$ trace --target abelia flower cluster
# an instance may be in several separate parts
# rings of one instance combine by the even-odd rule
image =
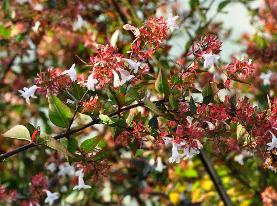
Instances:
[[[174,17],[170,15],[168,19],[166,20],[162,17],[154,17],[147,20],[142,27],[138,28],[128,24],[124,25],[123,28],[132,32],[136,38],[133,42],[131,46],[132,51],[131,55],[136,57],[140,60],[145,60],[150,59],[155,50],[159,49],[164,40],[166,39],[168,35],[168,31],[170,30],[171,32],[178,27],[176,23],[178,16],[174,16]],[[148,49],[146,50],[143,48],[147,47]]]
[[[227,73],[230,77],[239,79],[244,80],[250,77],[253,73],[255,69],[254,65],[253,64],[251,59],[248,60],[248,61],[241,59],[243,60],[239,60],[235,58],[233,58],[232,61],[232,63],[227,65],[226,67]]]
[[[165,21],[163,17],[155,18],[156,17],[148,19],[145,23],[144,26],[139,29],[139,38],[147,44],[152,46],[153,44],[154,48],[158,48],[161,43],[166,39],[168,30],[167,22]]]
[[[147,62],[167,37],[168,31],[176,28],[176,21],[178,17],[171,17],[167,20],[161,18],[151,18],[140,28],[125,24],[124,28],[134,33],[136,39],[131,46],[132,51],[129,58],[118,52],[117,48],[110,45],[98,45],[95,55],[90,57],[90,69],[87,75],[78,76],[74,63],[71,68],[62,72],[51,69],[39,74],[34,86],[19,91],[29,104],[29,98],[36,98],[35,92],[60,94],[64,90],[70,94],[70,87],[74,81],[86,89],[86,94],[80,103],[82,107],[78,112],[94,115],[94,111],[107,114],[111,111],[119,116],[114,120],[104,114],[108,125],[117,125],[117,120],[126,120],[119,127],[119,131],[114,132],[116,146],[131,146],[131,144],[139,144],[138,147],[145,146],[149,139],[154,138],[156,142],[171,146],[171,155],[169,159],[170,163],[178,163],[183,159],[189,159],[199,153],[205,143],[212,144],[221,149],[242,152],[234,158],[239,164],[243,164],[244,158],[250,156],[246,151],[240,149],[242,145],[249,150],[262,153],[266,151],[271,155],[277,150],[276,127],[276,99],[272,102],[271,111],[257,111],[246,98],[242,99],[227,96],[224,101],[213,99],[214,92],[211,87],[209,92],[202,88],[207,84],[215,83],[209,71],[200,69],[214,67],[219,59],[222,42],[214,35],[206,35],[192,45],[192,53],[195,58],[185,70],[181,69],[173,72],[178,79],[167,79],[166,72],[161,68],[155,83],[155,89],[152,93],[153,80],[157,76],[143,73],[147,67],[143,62]],[[87,160],[85,165],[81,162],[77,163],[81,165],[77,170],[68,164],[63,164],[57,167],[53,162],[46,167],[51,172],[59,170],[57,174],[62,177],[67,176],[71,177],[75,176],[76,184],[72,190],[90,189],[90,185],[85,184],[84,178],[86,172],[93,171],[93,181],[105,175],[109,168],[109,164],[104,160],[94,161],[94,157],[101,153],[101,148],[96,147],[85,155],[78,147],[76,154]],[[223,73],[227,75],[226,88],[230,85],[230,80],[243,80],[249,78],[253,73],[255,68],[252,62],[233,58],[232,63],[225,67]],[[47,190],[48,184],[42,175],[33,177],[31,190],[34,195],[34,202],[46,194],[45,202],[52,205],[60,196],[55,192]],[[142,111],[138,111],[140,119],[131,118],[133,114],[121,115],[129,105],[125,104],[128,98],[132,100],[133,96],[137,97],[132,102],[138,101],[132,107],[142,106],[149,108]],[[108,108],[98,108],[100,100],[112,96],[105,93],[105,88],[113,86],[114,92],[113,96],[117,103],[112,103],[112,98],[107,102]],[[244,127],[245,131],[251,138],[250,142],[242,141],[234,137],[238,126]],[[196,87],[195,81],[198,69],[206,73],[209,81],[202,80]],[[194,102],[191,94],[194,90],[198,92],[202,89],[203,102]],[[134,87],[141,82],[149,84],[151,88],[141,86],[142,94],[148,95],[141,95]],[[162,171],[164,167],[161,158],[157,157],[156,171]],[[148,126],[149,119],[151,116],[149,111],[156,115],[154,119],[154,125]],[[147,105],[142,102],[148,99],[152,101],[153,99],[158,100]],[[44,193],[36,193],[37,187],[43,188]],[[95,91],[92,96],[88,90]],[[127,122],[127,115],[132,120]],[[274,167],[271,160],[269,166]],[[134,89],[134,95],[129,92]],[[160,114],[160,109],[165,114]],[[203,96],[208,92],[208,96]],[[114,111],[115,107],[119,110]]]
[[[269,45],[265,45],[265,47],[261,48],[257,45],[253,43],[249,44],[247,49],[246,51],[249,56],[256,60],[259,60],[263,62],[264,63],[276,62],[277,60],[276,54],[277,52],[277,44],[274,42],[269,42]]]
[[[119,54],[117,51],[117,49],[108,44],[106,45],[98,45],[97,48],[96,55],[90,57],[90,64],[92,67],[92,72],[91,70],[92,77],[98,81],[98,87],[101,88],[108,83],[111,83],[113,78],[113,71],[116,71],[124,67],[124,62],[122,61],[123,55]]]
[[[37,201],[38,201],[44,197],[44,190],[48,189],[49,185],[47,177],[44,174],[40,173],[38,174],[37,174],[32,177],[30,191],[32,195],[32,200]]]
[[[74,77],[73,75],[72,78],[72,79],[66,74],[68,74],[68,70],[62,73],[60,73],[58,69],[49,68],[44,72],[40,72],[35,80],[35,84],[33,87],[37,89],[38,92],[43,94],[47,94],[50,92],[54,94],[59,94],[62,89],[64,89],[68,88],[71,84],[73,79],[76,80],[76,72]],[[72,66],[70,70],[71,71],[70,73],[74,72],[74,66]],[[34,91],[34,88],[33,90],[29,90],[30,92]]]
[[[221,50],[222,43],[218,38],[216,35],[208,35],[201,37],[200,41],[195,41],[192,45],[192,54],[197,58],[201,57],[205,54],[219,54]]]
[[[87,101],[82,102],[82,106],[85,108],[81,111],[84,113],[88,111],[93,111],[97,106],[98,98],[97,94],[96,96],[92,97]]]
[[[16,201],[18,195],[16,191],[14,190],[7,190],[5,186],[1,184],[0,185],[0,204],[3,203],[12,203]]]

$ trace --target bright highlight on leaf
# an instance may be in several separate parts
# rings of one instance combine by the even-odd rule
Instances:
[[[4,137],[14,138],[15,139],[26,140],[31,141],[31,137],[29,132],[27,128],[25,126],[21,125],[17,125],[13,127],[3,134]]]

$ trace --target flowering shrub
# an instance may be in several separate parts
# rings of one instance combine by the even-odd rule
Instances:
[[[250,157],[257,157],[263,162],[262,166],[272,173],[277,171],[276,161],[277,143],[277,110],[274,83],[269,77],[261,75],[258,81],[256,77],[263,69],[264,64],[276,64],[273,54],[265,60],[256,56],[261,51],[254,42],[249,43],[248,53],[250,57],[241,59],[234,57],[227,64],[221,58],[223,41],[218,33],[210,31],[199,33],[192,38],[187,52],[182,55],[178,61],[171,65],[168,55],[167,41],[181,28],[184,21],[198,9],[202,12],[199,1],[190,1],[191,10],[188,17],[168,15],[168,18],[151,16],[142,23],[136,16],[137,28],[124,19],[131,15],[123,11],[115,1],[111,1],[124,25],[110,36],[106,35],[101,41],[102,32],[98,38],[96,33],[93,40],[89,38],[93,29],[89,29],[90,25],[78,14],[72,25],[72,37],[77,30],[87,29],[86,33],[71,39],[70,45],[74,45],[74,41],[80,38],[84,48],[69,69],[58,66],[50,67],[46,65],[41,66],[39,71],[35,70],[32,78],[22,86],[18,83],[17,101],[24,99],[27,108],[31,111],[29,121],[24,119],[3,132],[3,138],[12,138],[25,141],[23,145],[16,143],[18,147],[8,150],[0,156],[1,161],[31,148],[34,156],[30,156],[28,161],[41,158],[43,170],[34,171],[29,185],[22,186],[16,191],[0,184],[0,200],[8,205],[34,205],[59,203],[65,205],[79,200],[84,206],[89,200],[89,195],[101,205],[99,194],[93,193],[99,185],[106,185],[102,192],[107,193],[105,202],[114,201],[127,206],[136,201],[140,205],[152,195],[159,196],[162,203],[163,193],[156,193],[153,185],[158,182],[163,189],[167,180],[159,179],[158,174],[147,181],[146,176],[152,171],[162,173],[166,168],[176,164],[179,171],[188,169],[192,158],[199,155],[204,165],[216,186],[224,203],[230,206],[230,201],[219,184],[213,168],[207,159],[205,150],[220,157],[233,169],[230,158],[242,165]],[[53,20],[52,25],[48,25],[41,13],[43,4],[26,1],[18,1],[12,6],[18,13],[17,4],[21,4],[37,12],[37,20],[32,29],[36,38],[48,26],[52,26],[52,32],[59,31],[58,23]],[[61,41],[54,34],[42,37],[39,47],[41,55],[55,51],[50,45],[62,47],[63,43],[55,45],[56,41]],[[111,198],[111,184],[106,178],[110,178],[115,184],[115,188],[124,185],[125,180],[130,180],[128,196]],[[258,108],[256,97],[246,97],[245,93],[257,92],[261,78],[273,87],[263,91],[263,104]],[[183,199],[179,195],[184,189],[169,185],[173,189],[166,199],[177,206]],[[84,6],[93,7],[93,3],[80,3],[64,8],[63,12],[68,13],[75,8],[85,13]],[[261,201],[272,203],[268,190],[275,192],[274,188],[264,184]],[[270,43],[264,45],[263,51],[273,51],[276,46],[276,38],[269,33]],[[119,42],[118,31],[125,35],[132,34],[132,38]],[[222,1],[218,7],[218,13],[227,5],[228,1]],[[46,149],[39,157],[34,157],[36,150]],[[172,168],[167,173],[169,179],[175,179]],[[4,1],[3,7],[5,16],[8,1]],[[40,125],[37,121],[38,113],[44,123]],[[95,6],[96,15],[103,11]],[[251,188],[243,178],[239,180]],[[97,6],[103,6],[100,2],[95,1]],[[197,202],[194,195],[191,202]],[[50,8],[49,13],[56,15]],[[67,54],[61,49],[62,56]],[[193,178],[194,174],[185,174]],[[17,46],[13,41],[10,46]],[[20,193],[23,189],[28,194]],[[79,194],[74,201],[74,194]],[[23,202],[19,201],[22,194]],[[257,192],[255,186],[252,192]],[[131,10],[130,4],[126,9]],[[23,165],[28,166],[27,160]],[[100,15],[96,22],[101,20]],[[62,24],[63,20],[57,19]],[[44,28],[39,29],[41,24]],[[160,204],[170,204],[166,202]]]

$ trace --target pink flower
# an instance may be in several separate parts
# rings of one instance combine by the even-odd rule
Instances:
[[[252,75],[255,69],[251,59],[250,59],[247,61],[243,60],[239,60],[235,58],[233,58],[232,63],[227,65],[226,68],[228,75],[232,76],[236,78],[242,79],[246,79]]]

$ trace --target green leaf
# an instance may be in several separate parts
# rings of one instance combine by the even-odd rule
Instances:
[[[13,138],[23,140],[31,141],[31,137],[29,131],[26,126],[21,125],[17,125],[13,127],[3,134],[4,137]]]
[[[156,130],[157,128],[158,130],[158,120],[156,116],[153,116],[149,121],[149,125],[151,128]]]
[[[135,157],[143,157],[144,151],[145,150],[139,149],[138,148],[135,154]]]
[[[136,100],[137,100],[137,98],[139,95],[138,91],[132,88],[130,88],[127,93],[125,97],[125,104],[128,105],[132,103]]]
[[[79,127],[79,125],[83,125],[87,124],[92,121],[92,120],[91,116],[85,114],[79,113],[76,114],[76,119],[74,120],[74,124],[77,124]]]
[[[110,86],[107,92],[107,96],[108,94],[109,99],[111,99],[113,104],[117,104],[117,105],[122,107],[123,105],[124,107],[125,102],[125,98],[124,94],[120,93],[120,91],[119,90],[115,90],[111,87]]]
[[[245,140],[250,139],[250,135],[249,134],[243,125],[242,125],[238,123],[237,125],[237,129],[236,133],[237,135],[237,139],[241,139]]]
[[[9,13],[9,0],[3,0],[2,6],[3,10],[5,13]]]
[[[103,124],[110,125],[114,123],[114,122],[108,115],[100,114],[99,117]]]
[[[169,103],[172,109],[176,109],[178,106],[178,104],[176,100],[175,100],[173,95],[171,93],[169,96]]]
[[[43,142],[43,144],[63,154],[67,156],[73,156],[66,148],[66,147],[57,140],[53,138],[48,136],[44,136],[43,138],[42,136]]]
[[[135,155],[137,150],[138,148],[139,150],[139,143],[137,138],[132,139],[134,140],[128,139],[128,144],[131,150],[133,155]]]
[[[220,3],[218,6],[217,11],[219,12],[223,10],[230,2],[231,4],[231,1],[229,0],[225,0],[221,2]]]
[[[162,70],[164,69],[160,69],[157,79],[155,83],[155,87],[157,91],[165,96],[168,96],[169,94],[169,87],[166,75],[164,71]]]
[[[24,33],[19,34],[15,36],[15,40],[18,42],[22,41],[26,35],[25,31]]]
[[[189,5],[190,3],[191,10],[195,10],[198,6],[199,7],[200,2],[198,1],[200,0],[190,0]]]
[[[172,83],[175,85],[181,82],[181,80],[178,74],[174,75],[173,75],[172,79]]]
[[[192,96],[191,96],[189,104],[190,111],[192,115],[196,113],[197,108],[194,100]]]
[[[86,91],[85,89],[78,84],[74,82],[72,85],[72,93],[75,98],[79,100],[81,100]]]
[[[186,169],[182,172],[182,174],[183,176],[189,178],[197,178],[198,176],[198,174],[197,170],[196,170],[192,168],[188,168]]]
[[[36,129],[32,124],[28,123],[26,126],[27,130],[28,128],[29,134],[33,134],[33,133]]]
[[[78,141],[75,139],[77,138],[71,137],[68,139],[67,146],[67,148],[70,153],[75,153],[76,149],[77,151],[78,145]]]
[[[202,92],[203,99],[203,103],[206,104],[208,104],[212,101],[213,97],[213,93],[212,88],[210,84],[209,84],[205,86]]]
[[[111,152],[106,150],[107,151],[104,150],[99,152],[98,152],[96,156],[93,157],[94,162],[95,161],[99,161],[109,156]]]
[[[102,138],[102,136],[98,136],[93,138],[88,139],[81,143],[83,144],[80,145],[80,149],[84,152],[87,153],[92,152]]]
[[[0,37],[6,38],[10,37],[11,33],[11,29],[7,28],[2,25],[0,25]]]
[[[157,107],[154,103],[147,99],[145,99],[144,102],[145,106],[150,109],[153,113],[157,115],[162,116],[163,114]]]
[[[58,97],[51,95],[50,94],[48,99],[49,103],[49,117],[52,123],[59,127],[66,128],[68,127],[71,119],[73,115],[69,107],[62,102]]]

